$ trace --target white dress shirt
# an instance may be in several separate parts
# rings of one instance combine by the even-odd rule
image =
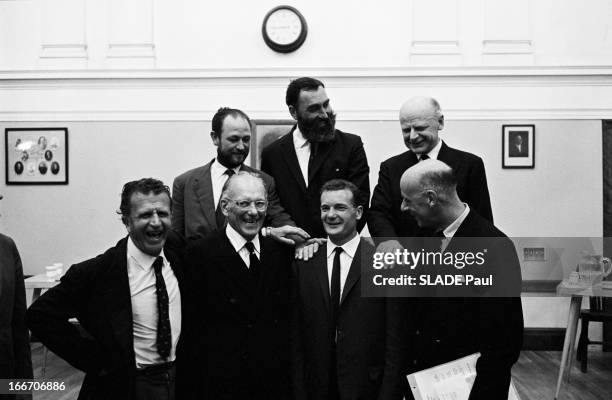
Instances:
[[[353,260],[361,239],[360,235],[356,234],[354,237],[342,246],[337,246],[331,241],[329,237],[327,239],[327,262],[328,282],[331,295],[331,283],[333,267],[333,262],[335,255],[335,251],[336,247],[341,247],[343,250],[340,255],[340,297],[342,298],[343,289]]]
[[[178,282],[171,267],[162,250],[159,256],[163,257],[162,273],[169,299],[169,315],[172,338],[172,344],[169,358],[165,360],[159,356],[156,345],[157,337],[158,314],[155,273],[152,265],[156,258],[145,253],[136,247],[131,238],[128,238],[127,249],[127,264],[132,310],[134,351],[137,368],[174,360],[176,356],[176,348],[181,332],[181,297]]]
[[[451,239],[455,234],[469,213],[470,209],[467,203],[462,203],[465,207],[463,212],[446,228],[442,232],[445,238],[442,239],[441,250],[443,252],[447,246]]]
[[[217,208],[220,198],[223,186],[229,177],[225,172],[229,169],[218,162],[217,158],[212,162],[210,170],[211,178],[213,193],[213,197],[215,209]],[[233,168],[234,172],[237,173],[240,171],[240,166]]]
[[[427,155],[430,159],[437,160],[440,149],[441,149],[442,141],[443,140],[439,139],[438,142],[431,151],[427,153]],[[420,161],[423,154],[417,154],[417,157]]]
[[[310,143],[306,140],[301,132],[297,126],[296,127],[293,133],[293,141],[296,154],[298,162],[307,188],[308,186],[308,165],[310,157],[311,150]]]
[[[244,246],[248,241],[241,235],[229,224],[227,224],[226,229],[226,234],[230,242],[236,251],[242,259],[247,267],[250,268],[250,251]],[[259,235],[256,235],[251,241],[254,246],[254,251],[257,258],[261,260],[260,250],[260,246]]]

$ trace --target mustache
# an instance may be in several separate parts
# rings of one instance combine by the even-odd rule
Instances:
[[[311,119],[298,119],[298,127],[308,141],[318,142],[329,141],[333,139],[336,119],[336,115],[334,112],[330,112],[324,117],[318,117]]]

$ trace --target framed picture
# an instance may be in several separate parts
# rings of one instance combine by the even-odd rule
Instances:
[[[5,128],[5,157],[6,185],[12,185],[68,184],[68,128]]]
[[[251,156],[251,167],[258,169],[260,169],[261,163],[261,154],[264,148],[282,136],[290,132],[296,121],[290,120],[252,120],[252,133],[250,150]]]
[[[533,169],[535,165],[535,125],[502,125],[502,168],[514,168]]]

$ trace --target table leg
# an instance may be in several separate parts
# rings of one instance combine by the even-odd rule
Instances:
[[[564,372],[569,360],[568,356],[571,356],[571,348],[574,344],[573,341],[575,341],[577,325],[579,317],[580,308],[582,300],[582,296],[572,296],[571,298],[568,319],[563,348],[562,356],[554,400],[558,399],[562,383]]]
[[[32,299],[32,303],[33,303],[40,297],[42,290],[41,288],[34,288],[33,290]]]

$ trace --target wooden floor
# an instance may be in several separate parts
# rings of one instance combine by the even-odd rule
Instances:
[[[561,355],[559,351],[524,351],[513,369],[513,378],[522,400],[553,400],[554,392]],[[584,374],[580,372],[575,363],[572,371],[570,383],[565,382],[559,400],[612,400],[612,353],[589,352],[588,373]],[[84,374],[74,369],[50,351],[47,357],[47,367],[45,379],[65,382],[67,391],[60,393],[35,393],[34,400],[61,400],[76,399]],[[32,353],[34,368],[34,375],[37,379],[41,376],[42,354],[42,346],[38,344],[32,344]]]

